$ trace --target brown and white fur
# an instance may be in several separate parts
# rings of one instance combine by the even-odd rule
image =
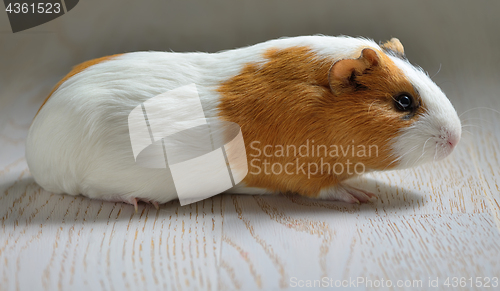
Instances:
[[[78,65],[55,87],[34,119],[27,138],[26,157],[30,170],[38,184],[48,191],[108,200],[136,203],[137,199],[156,203],[164,203],[177,198],[169,169],[148,169],[136,165],[132,153],[126,118],[133,108],[152,97],[187,84],[196,83],[206,116],[234,122],[241,127],[250,164],[257,169],[263,160],[253,160],[249,154],[264,150],[265,146],[279,145],[300,147],[310,141],[317,145],[375,145],[378,151],[376,156],[321,156],[273,155],[265,158],[269,164],[321,163],[330,164],[361,163],[370,171],[410,167],[447,156],[457,144],[461,135],[460,121],[452,105],[440,88],[424,72],[407,61],[401,43],[396,38],[380,45],[371,40],[362,38],[319,36],[305,36],[272,40],[248,47],[211,54],[205,53],[138,52],[100,58]],[[374,194],[347,186],[342,182],[353,175],[346,172],[336,175],[326,172],[312,174],[301,171],[283,171],[278,174],[252,174],[251,168],[246,178],[227,192],[254,194],[289,192],[322,199],[336,199],[353,203],[366,202]],[[401,95],[410,96],[413,102],[412,110],[401,110]],[[180,105],[177,115],[169,118],[173,120],[189,116],[189,111]]]

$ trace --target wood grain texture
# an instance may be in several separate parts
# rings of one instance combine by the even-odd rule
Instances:
[[[0,254],[2,258],[1,289],[12,290],[66,290],[70,289],[90,290],[115,290],[164,289],[179,290],[197,287],[207,290],[216,290],[222,221],[221,197],[216,197],[181,208],[178,202],[167,203],[159,211],[149,205],[141,205],[137,213],[127,204],[95,201],[81,197],[50,194],[39,188],[30,178],[19,181],[6,189],[0,200],[2,206],[2,236]]]

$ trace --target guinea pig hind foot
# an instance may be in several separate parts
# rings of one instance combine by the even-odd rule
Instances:
[[[317,197],[319,199],[328,200],[332,200],[341,201],[349,203],[357,203],[357,204],[369,202],[371,198],[377,198],[375,194],[341,183],[340,184],[322,189]]]
[[[138,202],[143,201],[143,202],[152,204],[156,209],[157,210],[159,210],[159,205],[157,201],[151,201],[146,199],[128,198],[130,199],[123,201],[126,203],[130,203],[128,204],[134,205],[135,212],[137,213],[138,211]]]

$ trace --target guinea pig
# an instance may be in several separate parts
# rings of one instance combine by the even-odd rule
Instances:
[[[192,83],[196,84],[206,117],[237,123],[241,127],[248,161],[248,173],[243,181],[226,192],[250,194],[295,193],[313,198],[344,201],[351,203],[368,202],[375,194],[346,185],[344,181],[363,172],[405,168],[444,158],[451,153],[461,138],[461,123],[453,106],[442,91],[421,68],[413,66],[406,58],[402,44],[395,38],[380,45],[372,40],[363,38],[321,36],[317,35],[277,39],[242,48],[213,53],[134,52],[109,56],[85,62],[77,66],[55,86],[33,120],[26,142],[26,157],[29,168],[36,182],[47,191],[75,195],[82,194],[91,198],[132,203],[137,207],[137,201],[152,202],[155,206],[178,198],[168,169],[151,169],[136,165],[132,153],[127,118],[133,108],[159,94]]]

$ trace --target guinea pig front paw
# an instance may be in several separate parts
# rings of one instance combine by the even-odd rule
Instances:
[[[331,200],[336,200],[345,202],[350,203],[357,203],[357,204],[369,202],[371,198],[377,198],[375,194],[356,188],[350,186],[345,184],[339,184],[334,186],[322,189],[317,197],[318,199]]]

